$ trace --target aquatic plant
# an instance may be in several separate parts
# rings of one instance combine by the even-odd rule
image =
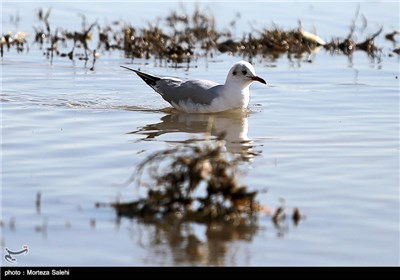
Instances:
[[[383,29],[381,28],[361,42],[357,42],[354,38],[355,24],[359,14],[359,7],[351,22],[349,34],[344,38],[335,37],[327,43],[316,35],[304,30],[300,22],[297,28],[283,30],[275,25],[271,28],[264,28],[257,30],[253,27],[251,32],[242,35],[242,40],[232,36],[232,30],[236,24],[236,19],[240,18],[240,14],[222,31],[216,29],[216,20],[208,10],[202,10],[197,6],[191,15],[185,11],[173,11],[165,17],[149,23],[147,27],[137,28],[123,21],[114,21],[101,27],[96,21],[88,25],[84,15],[80,15],[82,22],[82,30],[69,31],[64,28],[54,28],[50,22],[51,9],[46,11],[39,9],[37,13],[40,25],[34,27],[34,41],[44,53],[52,62],[54,56],[66,57],[72,60],[76,59],[85,61],[85,67],[91,55],[93,60],[92,70],[100,51],[106,51],[121,50],[127,58],[155,59],[162,65],[177,67],[182,63],[186,63],[188,68],[190,63],[200,57],[214,56],[218,52],[223,53],[227,52],[233,55],[238,55],[250,59],[257,57],[273,60],[284,54],[293,55],[297,58],[310,55],[316,50],[323,48],[333,54],[344,54],[350,57],[354,51],[359,50],[365,51],[370,57],[377,57],[381,52],[381,48],[374,45],[374,39],[380,35]],[[27,32],[19,32],[13,37],[10,33],[1,35],[1,55],[3,56],[5,47],[9,49],[15,46],[18,52],[28,50]],[[398,32],[394,31],[386,34],[385,38],[393,43]],[[88,42],[97,37],[97,46],[95,50],[90,49]],[[72,44],[72,49],[65,51],[68,44]],[[363,17],[363,21],[366,25],[367,19]],[[398,53],[397,48],[392,53]],[[84,52],[78,52],[80,48]],[[94,36],[95,32],[99,36]]]

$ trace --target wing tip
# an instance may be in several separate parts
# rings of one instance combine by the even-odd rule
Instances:
[[[137,73],[138,71],[139,70],[135,70],[131,68],[121,65],[120,66],[120,67],[134,72]]]
[[[161,78],[154,76],[150,75],[140,71],[141,70],[135,70],[131,68],[124,66],[121,65],[120,67],[121,67],[134,72],[150,86],[152,87],[155,86],[157,81],[161,79]]]

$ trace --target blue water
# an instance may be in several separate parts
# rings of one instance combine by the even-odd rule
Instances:
[[[399,44],[385,40],[383,34],[399,29],[399,4],[395,2],[361,3],[360,12],[367,20],[367,26],[363,28],[361,19],[357,20],[355,35],[360,41],[383,26],[383,33],[375,41],[382,50],[381,61],[369,58],[365,53],[357,51],[351,59],[343,55],[331,55],[322,49],[312,57],[312,63],[284,56],[274,61],[254,59],[253,63],[258,75],[266,79],[270,85],[253,84],[251,88],[250,112],[246,115],[207,115],[169,114],[160,110],[169,106],[141,80],[119,67],[132,63],[119,52],[102,53],[93,72],[78,59],[74,63],[64,58],[56,57],[51,64],[33,42],[33,25],[39,24],[33,14],[38,7],[52,7],[50,23],[71,30],[80,29],[81,19],[77,13],[85,13],[88,23],[97,20],[101,24],[120,18],[136,26],[145,26],[159,16],[165,16],[169,11],[181,9],[179,3],[80,3],[21,3],[7,2],[2,4],[3,33],[21,30],[31,33],[29,53],[5,52],[2,62],[2,114],[1,247],[16,250],[28,244],[29,254],[18,256],[18,265],[30,266],[49,265],[129,266],[144,265],[234,265],[257,266],[282,265],[399,265],[399,56],[390,52]],[[247,152],[247,159],[241,163],[241,182],[256,190],[268,190],[257,195],[263,205],[275,209],[284,201],[288,214],[297,206],[305,218],[297,227],[287,218],[280,227],[274,226],[269,215],[260,214],[256,228],[230,229],[194,224],[173,225],[163,224],[147,224],[124,218],[118,220],[112,208],[95,208],[95,202],[128,201],[143,193],[133,185],[123,186],[135,173],[135,166],[152,152],[192,141],[208,141],[210,122],[213,136],[226,130],[225,147],[229,153]],[[253,28],[271,27],[274,23],[283,28],[297,28],[299,18],[304,28],[317,34],[327,41],[336,37],[346,37],[358,3],[328,3],[202,2],[199,6],[215,14],[218,29],[222,29],[241,12],[234,31],[238,38]],[[211,59],[199,58],[189,70],[158,67],[153,60],[134,60],[135,66],[153,74],[210,79],[222,83],[231,64],[243,58],[217,54]],[[18,12],[21,19],[17,26],[9,20]],[[40,208],[34,205],[38,191],[42,195]],[[192,12],[194,4],[184,4],[185,9]]]

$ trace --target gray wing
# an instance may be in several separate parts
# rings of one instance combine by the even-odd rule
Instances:
[[[170,103],[173,102],[177,104],[181,101],[186,101],[189,99],[195,103],[207,105],[211,104],[214,98],[218,97],[218,90],[221,86],[214,82],[206,80],[195,80],[183,81],[179,79],[169,78],[162,78],[157,81],[155,86],[153,87],[163,98],[165,100]]]
[[[199,104],[208,105],[217,97],[222,86],[214,82],[206,80],[192,80],[184,81],[180,79],[167,77],[162,78],[145,73],[138,70],[135,70],[125,66],[121,66],[121,67],[134,72],[151,87],[162,96],[162,98],[171,104],[173,102],[178,105],[180,101],[188,101],[189,99],[193,102]]]

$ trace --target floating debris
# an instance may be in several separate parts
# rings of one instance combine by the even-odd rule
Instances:
[[[39,215],[41,212],[41,192],[37,192],[36,197],[35,203],[36,207],[36,211]]]
[[[296,207],[293,211],[292,219],[295,225],[298,225],[302,219],[302,217],[300,213],[300,210],[297,208]]]
[[[275,225],[279,225],[281,221],[283,221],[286,217],[285,210],[284,206],[281,206],[277,208],[272,218],[273,221]]]
[[[395,37],[396,35],[400,34],[400,32],[398,31],[393,31],[393,32],[386,34],[385,37],[386,39],[392,41],[392,42],[396,42]]]

